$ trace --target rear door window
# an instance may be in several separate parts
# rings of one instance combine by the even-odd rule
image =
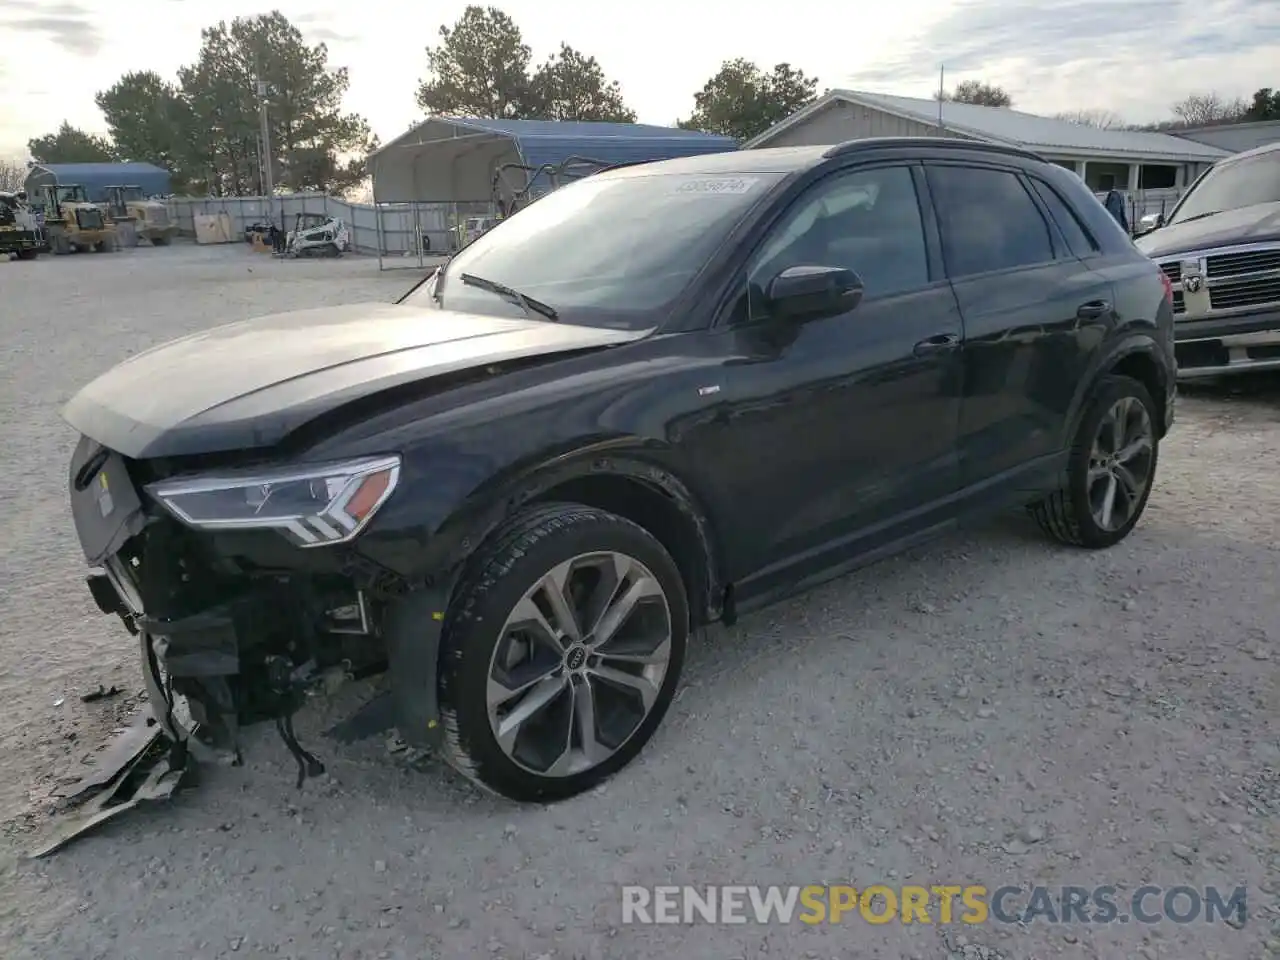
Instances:
[[[954,279],[989,272],[1052,262],[1055,258],[1049,226],[1019,176],[1011,172],[989,168],[952,165],[928,165],[927,174],[940,222],[944,256],[949,275]]]

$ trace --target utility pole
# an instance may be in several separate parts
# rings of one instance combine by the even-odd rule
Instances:
[[[945,98],[945,64],[940,64],[940,75],[938,95],[938,124],[939,129],[944,128],[943,111],[943,105]]]
[[[260,169],[263,193],[268,199],[268,204],[274,192],[272,174],[269,132],[269,121],[267,107],[267,97],[270,92],[270,87],[266,82],[260,79],[255,79],[256,89],[259,105],[261,131],[260,129],[261,153]]]

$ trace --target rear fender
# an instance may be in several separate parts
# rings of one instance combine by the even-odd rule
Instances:
[[[1101,378],[1111,373],[1126,360],[1135,356],[1149,357],[1158,373],[1159,388],[1154,399],[1163,411],[1168,403],[1173,382],[1161,348],[1154,338],[1156,330],[1143,328],[1131,332],[1115,341],[1111,347],[1100,352],[1081,381],[1072,399],[1060,445],[1064,449],[1070,446],[1074,439],[1085,410],[1097,384]],[[1166,429],[1166,423],[1160,423],[1157,428],[1162,437]]]

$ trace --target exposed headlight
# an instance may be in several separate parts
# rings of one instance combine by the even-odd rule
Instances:
[[[197,529],[274,529],[303,548],[345,543],[356,536],[393,492],[399,480],[400,459],[397,455],[262,471],[242,471],[162,481],[146,486],[146,490],[184,524]]]

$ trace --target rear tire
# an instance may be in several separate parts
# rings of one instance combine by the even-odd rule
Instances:
[[[17,256],[19,260],[34,260],[38,258],[39,252],[38,250],[30,249],[25,249],[17,251]]]
[[[534,507],[515,516],[474,557],[448,608],[442,632],[439,668],[439,697],[446,759],[457,770],[484,788],[516,801],[553,801],[586,791],[628,764],[654,735],[672,701],[685,654],[689,627],[688,603],[678,567],[660,543],[644,529],[623,518],[591,507],[563,503]]]
[[[1126,376],[1108,375],[1099,382],[1081,420],[1070,451],[1065,484],[1056,492],[1029,506],[1029,512],[1046,534],[1064,544],[1094,549],[1110,547],[1127,537],[1143,514],[1153,486],[1158,461],[1157,410],[1148,390],[1141,382]]]

